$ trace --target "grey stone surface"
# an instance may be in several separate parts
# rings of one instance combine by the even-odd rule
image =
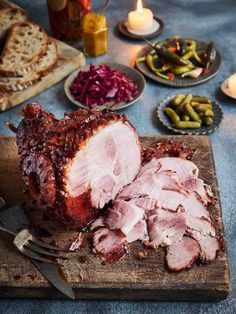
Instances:
[[[236,70],[236,59],[235,55],[236,47],[235,33],[236,29],[236,0],[230,0],[145,0],[146,5],[158,16],[164,21],[165,25],[162,38],[177,34],[181,36],[190,37],[209,42],[214,40],[223,58],[223,63],[217,76],[206,83],[195,87],[181,90],[182,93],[191,92],[201,95],[205,95],[214,99],[222,105],[224,112],[224,119],[219,129],[210,136],[213,148],[217,171],[217,175],[220,187],[224,221],[233,281],[233,293],[226,301],[209,303],[185,302],[97,301],[87,301],[25,300],[0,300],[0,313],[7,313],[122,313],[209,313],[236,313],[236,297],[235,290],[236,268],[236,200],[235,193],[236,171],[236,101],[224,96],[219,89],[221,82]],[[133,42],[119,36],[115,29],[116,24],[132,9],[134,1],[116,0],[111,0],[107,13],[109,28],[109,54],[95,59],[87,59],[87,63],[91,62],[112,61],[123,63],[129,65],[133,62],[135,55],[142,46],[142,42]],[[131,107],[123,111],[134,124],[139,134],[160,134],[167,133],[157,121],[155,112],[157,104],[164,98],[170,95],[174,95],[179,90],[155,84],[148,80],[146,88],[142,99]],[[67,100],[63,90],[63,81],[48,90],[33,98],[32,100],[41,102],[48,110],[54,112],[59,118],[66,111],[71,111],[77,108]],[[31,19],[41,25],[49,32],[46,1],[37,0],[33,1],[19,0],[14,1],[27,10]],[[23,104],[0,114],[0,135],[11,135],[8,129],[4,126],[4,122],[11,120],[17,124],[20,119],[18,113]],[[95,8],[99,8],[102,0],[97,0],[93,2]],[[81,48],[81,43],[74,43],[75,47]]]

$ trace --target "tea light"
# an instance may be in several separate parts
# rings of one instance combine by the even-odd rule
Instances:
[[[127,27],[128,31],[134,34],[146,35],[156,31],[159,27],[159,23],[155,20],[153,18],[153,14],[151,10],[146,8],[142,8],[142,1],[138,0],[137,5],[137,10],[129,12],[128,17]]]
[[[236,95],[236,73],[234,74],[228,78],[228,85],[227,83],[228,87],[227,85],[228,88],[227,88],[230,93]]]
[[[236,99],[236,73],[232,75],[226,80],[222,83],[221,88],[224,93],[229,96]]]

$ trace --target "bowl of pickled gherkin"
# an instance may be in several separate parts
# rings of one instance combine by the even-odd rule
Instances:
[[[213,42],[202,42],[202,41],[175,36],[170,38],[158,40],[157,42],[152,43],[145,39],[147,44],[137,55],[135,62],[137,69],[145,75],[155,81],[167,85],[177,87],[184,87],[196,85],[205,82],[214,76],[218,72],[221,62],[221,57],[219,52]]]
[[[221,106],[212,100],[206,97],[196,95],[188,94],[178,94],[174,96],[167,98],[160,103],[157,109],[157,115],[162,124],[170,130],[177,133],[184,134],[189,134],[202,135],[211,133],[218,128],[222,120],[223,116],[223,112]]]

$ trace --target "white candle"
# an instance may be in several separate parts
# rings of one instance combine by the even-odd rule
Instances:
[[[128,26],[131,30],[138,31],[142,30],[149,29],[152,27],[153,19],[153,15],[152,11],[146,8],[142,8],[142,4],[141,0],[138,0],[137,6],[137,10],[133,11],[128,14]]]
[[[230,93],[236,95],[236,73],[234,74],[228,78],[228,88],[227,88]]]

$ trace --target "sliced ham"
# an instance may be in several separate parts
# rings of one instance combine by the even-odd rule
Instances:
[[[109,263],[118,261],[119,260],[126,255],[127,251],[125,235],[119,230],[110,230],[107,228],[101,228],[94,232],[93,240],[94,248],[95,251],[99,256],[102,260]]]
[[[219,248],[219,242],[216,236],[216,231],[207,208],[208,203],[212,201],[213,196],[210,187],[197,177],[198,173],[198,169],[195,164],[190,161],[174,157],[164,157],[162,158],[153,158],[141,168],[135,180],[123,189],[117,196],[105,219],[101,217],[91,225],[91,229],[95,230],[99,228],[94,235],[94,242],[95,250],[104,261],[117,260],[125,254],[126,248],[126,244],[139,240],[149,247],[156,248],[160,246],[167,246],[167,254],[166,256],[168,268],[173,271],[179,271],[192,265],[199,255],[204,261],[209,261],[216,258]]]
[[[170,170],[175,172],[177,177],[179,178],[180,182],[184,182],[187,178],[192,177],[196,178],[198,175],[199,170],[198,169],[196,165],[191,161],[185,159],[173,157],[164,157],[162,158],[157,159],[157,163],[161,164],[160,172],[162,170]]]
[[[166,258],[168,268],[172,271],[180,271],[186,268],[191,266],[194,263],[200,252],[200,249],[198,244],[195,240],[190,237],[186,236],[183,237],[183,238],[167,247],[167,251]]]
[[[167,209],[174,211],[177,211],[180,206],[183,207],[184,211],[186,212],[186,216],[192,216],[201,218],[202,217],[209,218],[209,212],[201,201],[199,197],[193,192],[189,192],[189,194],[187,195],[174,191],[170,190],[162,190],[161,195],[160,193],[159,203],[162,208]]]
[[[142,219],[144,220],[140,220],[126,236],[126,239],[128,243],[135,242],[133,241],[139,240],[144,241],[148,241],[149,239],[147,228],[147,225],[146,220]]]
[[[204,261],[209,261],[214,260],[217,256],[220,249],[220,246],[219,242],[217,238],[209,234],[203,234],[200,232],[196,230],[188,229],[187,232],[192,237],[197,241],[200,247],[201,253],[201,259]]]
[[[166,210],[158,209],[155,215],[150,216],[148,219],[148,228],[150,243],[156,247],[156,248],[160,245],[170,245],[175,242],[179,241],[183,236],[185,232],[186,228],[186,224],[184,214],[180,213],[171,212]]]
[[[101,227],[105,227],[105,223],[104,218],[105,217],[101,216],[99,218],[94,221],[93,222],[90,227],[91,232],[92,231]]]
[[[142,219],[143,219],[144,214],[144,210],[135,205],[136,204],[132,201],[125,201],[121,199],[117,199],[119,200],[116,200],[113,206],[109,211],[108,216],[106,220],[106,225],[111,229],[120,229],[124,234],[128,234],[138,222]]]
[[[196,192],[204,203],[206,204],[211,202],[213,198],[213,194],[209,185],[206,185],[202,179],[190,177],[191,178],[187,178],[183,183],[184,186],[189,190]]]

